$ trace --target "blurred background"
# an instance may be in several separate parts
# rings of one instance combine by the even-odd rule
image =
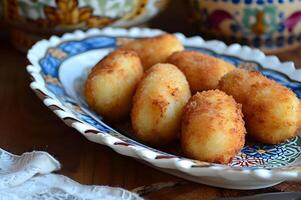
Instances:
[[[197,34],[197,29],[193,24],[192,14],[190,8],[190,4],[184,0],[175,0],[171,1],[165,0],[0,0],[0,10],[2,17],[0,28],[1,28],[0,35],[3,38],[9,36],[12,45],[20,51],[25,52],[38,40],[49,37],[54,34],[58,35],[78,29],[98,28],[102,28],[106,26],[123,27],[127,28],[134,26],[156,28],[169,32],[181,32],[188,36]]]
[[[176,32],[181,32],[188,36],[199,35],[207,39],[219,39],[229,43],[237,42],[261,49],[266,52],[271,53],[294,49],[299,46],[301,39],[301,1],[291,0],[283,1],[285,0],[1,0],[0,11],[2,17],[1,28],[1,34],[8,34],[8,28],[12,44],[18,49],[24,52],[37,41],[43,38],[47,38],[54,34],[58,35],[78,29],[101,28],[108,26],[121,27],[127,28],[134,26],[157,28],[173,33]]]

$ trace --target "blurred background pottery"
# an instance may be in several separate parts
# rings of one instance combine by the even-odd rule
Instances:
[[[196,22],[200,28],[201,33],[212,38],[213,37],[232,42],[237,42],[255,47],[260,48],[266,52],[270,52],[291,49],[300,45],[301,37],[301,1],[297,0],[191,0],[192,7],[194,11]]]
[[[86,29],[94,27],[101,28],[106,26],[127,27],[139,25],[146,22],[150,19],[155,16],[166,7],[168,0],[3,0],[3,10],[5,22],[11,26],[11,36],[14,46],[23,51],[27,50],[32,44],[41,39],[54,34],[59,34],[77,29]]]

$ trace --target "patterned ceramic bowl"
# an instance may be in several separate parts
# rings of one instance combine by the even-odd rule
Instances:
[[[38,42],[28,53],[28,58],[31,63],[27,69],[33,80],[30,86],[50,109],[66,123],[77,130],[84,136],[91,141],[109,146],[117,152],[140,160],[163,171],[197,182],[226,188],[247,189],[253,189],[271,186],[286,180],[301,180],[301,138],[298,136],[279,145],[269,145],[248,143],[229,165],[222,165],[202,162],[185,158],[176,153],[162,151],[146,145],[133,137],[130,130],[121,128],[115,124],[107,124],[103,119],[87,106],[82,94],[82,86],[85,80],[87,71],[103,57],[118,46],[126,38],[133,38],[154,36],[163,33],[159,30],[133,28],[129,30],[106,28],[102,30],[92,29],[86,32],[78,31],[66,34],[61,38],[54,36],[49,39]],[[274,56],[266,56],[260,51],[236,44],[228,46],[219,41],[205,41],[199,37],[186,38],[183,34],[176,34],[186,48],[198,51],[218,57],[232,63],[237,67],[257,70],[266,76],[292,89],[300,99],[301,95],[301,71],[294,68],[294,64],[290,62],[282,63]]]
[[[274,50],[293,48],[299,45],[301,40],[301,1],[293,0],[214,0],[191,0],[201,32],[207,34],[229,41],[234,41],[238,42],[262,49],[267,52]]]
[[[12,41],[15,46],[22,50],[25,50],[38,40],[51,35],[65,32],[76,29],[86,29],[94,27],[101,28],[107,26],[128,27],[141,24],[147,21],[159,13],[159,11],[163,10],[168,2],[168,0],[3,0],[4,4],[4,15],[5,21],[13,27],[12,34]]]

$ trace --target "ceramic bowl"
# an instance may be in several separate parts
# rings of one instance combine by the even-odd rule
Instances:
[[[164,9],[169,0],[3,0],[4,6],[4,19],[12,28],[12,42],[20,50],[26,50],[36,41],[54,34],[58,34],[77,29],[86,29],[94,27],[101,28],[106,26],[127,27],[141,24],[146,22]]]
[[[33,80],[30,86],[50,109],[68,125],[76,129],[88,140],[108,146],[120,154],[135,158],[155,168],[180,177],[197,182],[220,187],[240,189],[255,189],[271,186],[286,180],[301,180],[301,138],[298,136],[279,145],[247,144],[229,165],[224,165],[202,162],[183,157],[178,154],[164,151],[145,145],[133,137],[130,131],[105,122],[105,120],[88,107],[82,95],[82,87],[86,77],[87,71],[103,57],[118,46],[126,38],[133,38],[154,36],[163,33],[159,30],[135,28],[129,30],[113,28],[106,28],[102,30],[92,29],[86,32],[80,31],[65,34],[61,37],[54,36],[47,40],[43,40],[34,45],[28,53],[30,64],[27,69]],[[301,95],[301,71],[295,69],[294,64],[290,62],[282,63],[274,56],[265,56],[261,51],[237,44],[227,46],[221,41],[205,41],[199,37],[188,38],[177,32],[176,36],[182,41],[186,49],[191,49],[215,56],[232,63],[237,67],[257,70],[266,76],[292,89],[300,99]]]
[[[213,1],[209,0],[191,0],[193,9],[195,13],[197,23],[199,26],[202,33],[208,34],[226,40],[234,41],[249,45],[263,50],[267,52],[290,49],[300,45],[301,37],[301,1],[289,0],[217,0]]]

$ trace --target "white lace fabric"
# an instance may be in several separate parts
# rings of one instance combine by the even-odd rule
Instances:
[[[0,148],[0,200],[94,200],[98,199],[105,200],[142,200],[142,198],[135,194],[121,188],[117,188],[105,186],[89,186],[80,184],[67,177],[60,175],[50,173],[60,169],[60,163],[54,158],[46,152],[36,151],[25,153],[20,156],[14,155]]]

